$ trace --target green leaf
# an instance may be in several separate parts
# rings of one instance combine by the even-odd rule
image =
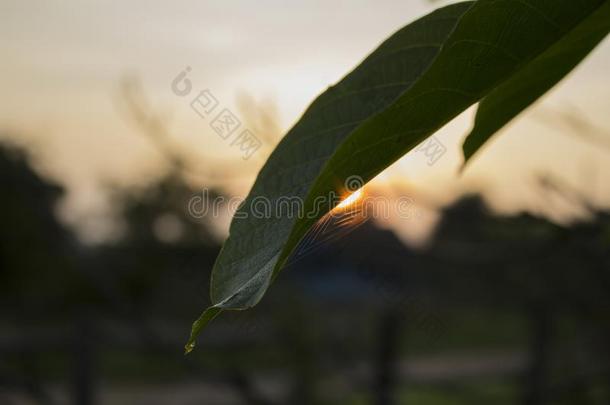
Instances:
[[[607,4],[605,0],[588,0],[577,2],[566,0],[479,0],[463,15],[432,65],[413,86],[406,91],[387,109],[369,119],[352,132],[333,154],[312,186],[305,206],[306,212],[310,210],[315,196],[326,195],[346,178],[356,175],[368,181],[463,111],[504,83],[565,37],[574,27]],[[298,222],[289,239],[288,246],[298,241],[314,222],[306,219]]]
[[[203,313],[195,323],[187,347],[187,352],[192,349],[199,331],[216,315],[219,309],[238,309],[250,307],[256,304],[268,286],[281,253],[286,247],[285,242],[298,218],[283,217],[257,218],[250,213],[257,198],[264,197],[276,203],[280,196],[295,196],[305,199],[309,190],[309,184],[313,182],[330,156],[342,141],[367,118],[385,108],[414,83],[430,65],[446,39],[454,28],[460,16],[471,6],[473,2],[466,2],[440,9],[401,29],[384,42],[356,68],[336,85],[329,88],[313,102],[296,125],[285,136],[267,161],[242,207],[236,213],[230,228],[230,234],[214,266],[211,282],[211,298],[214,305]]]
[[[257,303],[308,229],[339,202],[318,196],[344,195],[346,180],[357,176],[367,182],[464,110],[500,86],[553,46],[582,21],[607,2],[600,0],[480,0],[445,7],[403,28],[386,41],[343,80],[319,96],[276,148],[264,166],[247,198],[235,215],[226,241],[214,267],[211,280],[211,297],[213,305],[195,323],[186,349],[192,349],[200,329],[223,309],[246,309]],[[301,216],[279,215],[278,207],[285,199],[294,197],[305,200]],[[270,215],[254,215],[261,200],[271,207]]]
[[[463,145],[465,165],[489,138],[554,86],[572,70],[606,37],[610,28],[610,4],[606,3],[570,31],[560,40],[483,98],[478,107],[473,129],[467,137]]]

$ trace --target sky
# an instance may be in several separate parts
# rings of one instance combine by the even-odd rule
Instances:
[[[4,96],[0,101],[0,139],[29,149],[39,173],[65,186],[68,192],[57,212],[86,238],[104,235],[103,225],[113,209],[105,185],[116,184],[135,190],[162,175],[168,168],[162,154],[136,124],[125,103],[125,83],[137,83],[146,113],[162,118],[173,147],[188,155],[202,172],[217,168],[222,186],[233,195],[244,196],[273,145],[294,124],[311,101],[350,70],[394,31],[444,3],[419,0],[385,1],[161,1],[157,0],[124,2],[63,0],[59,1],[6,0],[0,1],[0,86]],[[456,173],[461,161],[460,145],[472,122],[473,107],[434,135],[447,151],[433,166],[421,152],[412,151],[372,182],[371,192],[389,195],[408,194],[419,204],[421,215],[407,222],[390,221],[386,224],[409,241],[420,241],[438,217],[437,209],[466,191],[483,191],[492,207],[501,212],[527,211],[544,214],[560,222],[582,217],[582,211],[534,186],[538,176],[554,176],[599,207],[610,207],[610,77],[610,44],[607,39],[568,78],[507,128],[499,133],[461,176]],[[238,150],[219,138],[191,108],[187,99],[172,93],[171,82],[188,66],[194,90],[209,90],[219,102],[251,127],[263,131],[264,149],[257,158],[244,162]],[[256,112],[267,114],[275,124],[256,127]],[[575,119],[587,123],[586,131],[569,126]],[[192,181],[195,188],[209,185],[195,176]],[[224,171],[239,174],[222,179]]]

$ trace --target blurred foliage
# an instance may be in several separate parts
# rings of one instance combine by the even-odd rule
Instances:
[[[149,403],[151,396],[137,387],[165,387],[178,395],[173,403],[187,403],[187,397],[207,398],[206,403],[307,404],[577,403],[606,404],[609,398],[610,354],[606,343],[610,338],[610,215],[565,192],[565,198],[589,209],[591,219],[570,225],[558,225],[530,214],[500,217],[489,211],[479,196],[465,196],[446,208],[428,247],[415,251],[399,241],[393,233],[367,222],[338,238],[330,238],[300,260],[293,262],[278,286],[252,313],[232,313],[203,335],[206,344],[186,360],[180,352],[181,333],[193,315],[192,306],[205,304],[208,277],[219,248],[207,218],[192,218],[186,208],[190,197],[197,193],[174,171],[138,190],[112,189],[126,228],[122,237],[99,246],[82,245],[56,218],[54,207],[64,190],[36,173],[25,153],[4,145],[0,150],[3,197],[0,201],[2,317],[0,343],[0,399],[30,398],[42,403],[90,403],[113,394],[127,403]],[[564,191],[559,182],[548,177],[541,182],[542,190]],[[131,393],[121,398],[119,386]],[[136,391],[148,400],[134,400]],[[59,396],[49,387],[62,387]]]

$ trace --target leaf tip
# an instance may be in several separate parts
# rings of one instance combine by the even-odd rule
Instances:
[[[195,347],[195,341],[191,342],[190,339],[184,347],[184,355],[188,355],[191,351],[192,352]]]
[[[187,342],[184,347],[184,354],[187,355],[193,351],[196,345],[196,341],[198,336],[206,325],[217,316],[223,310],[220,308],[212,306],[207,308],[193,324],[191,330],[190,336]]]
[[[457,174],[458,176],[462,176],[469,165],[470,160],[469,157],[468,157],[464,155],[464,159],[457,169]]]
[[[462,145],[462,152],[463,160],[461,164],[458,168],[458,175],[460,176],[464,174],[464,172],[471,162],[473,157],[477,151],[480,145],[473,144],[473,131],[467,136]]]

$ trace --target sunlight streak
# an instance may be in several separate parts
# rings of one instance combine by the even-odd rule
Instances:
[[[362,188],[361,188],[349,195],[336,206],[337,209],[342,209],[346,208],[355,203],[362,198],[363,194],[363,192]]]

